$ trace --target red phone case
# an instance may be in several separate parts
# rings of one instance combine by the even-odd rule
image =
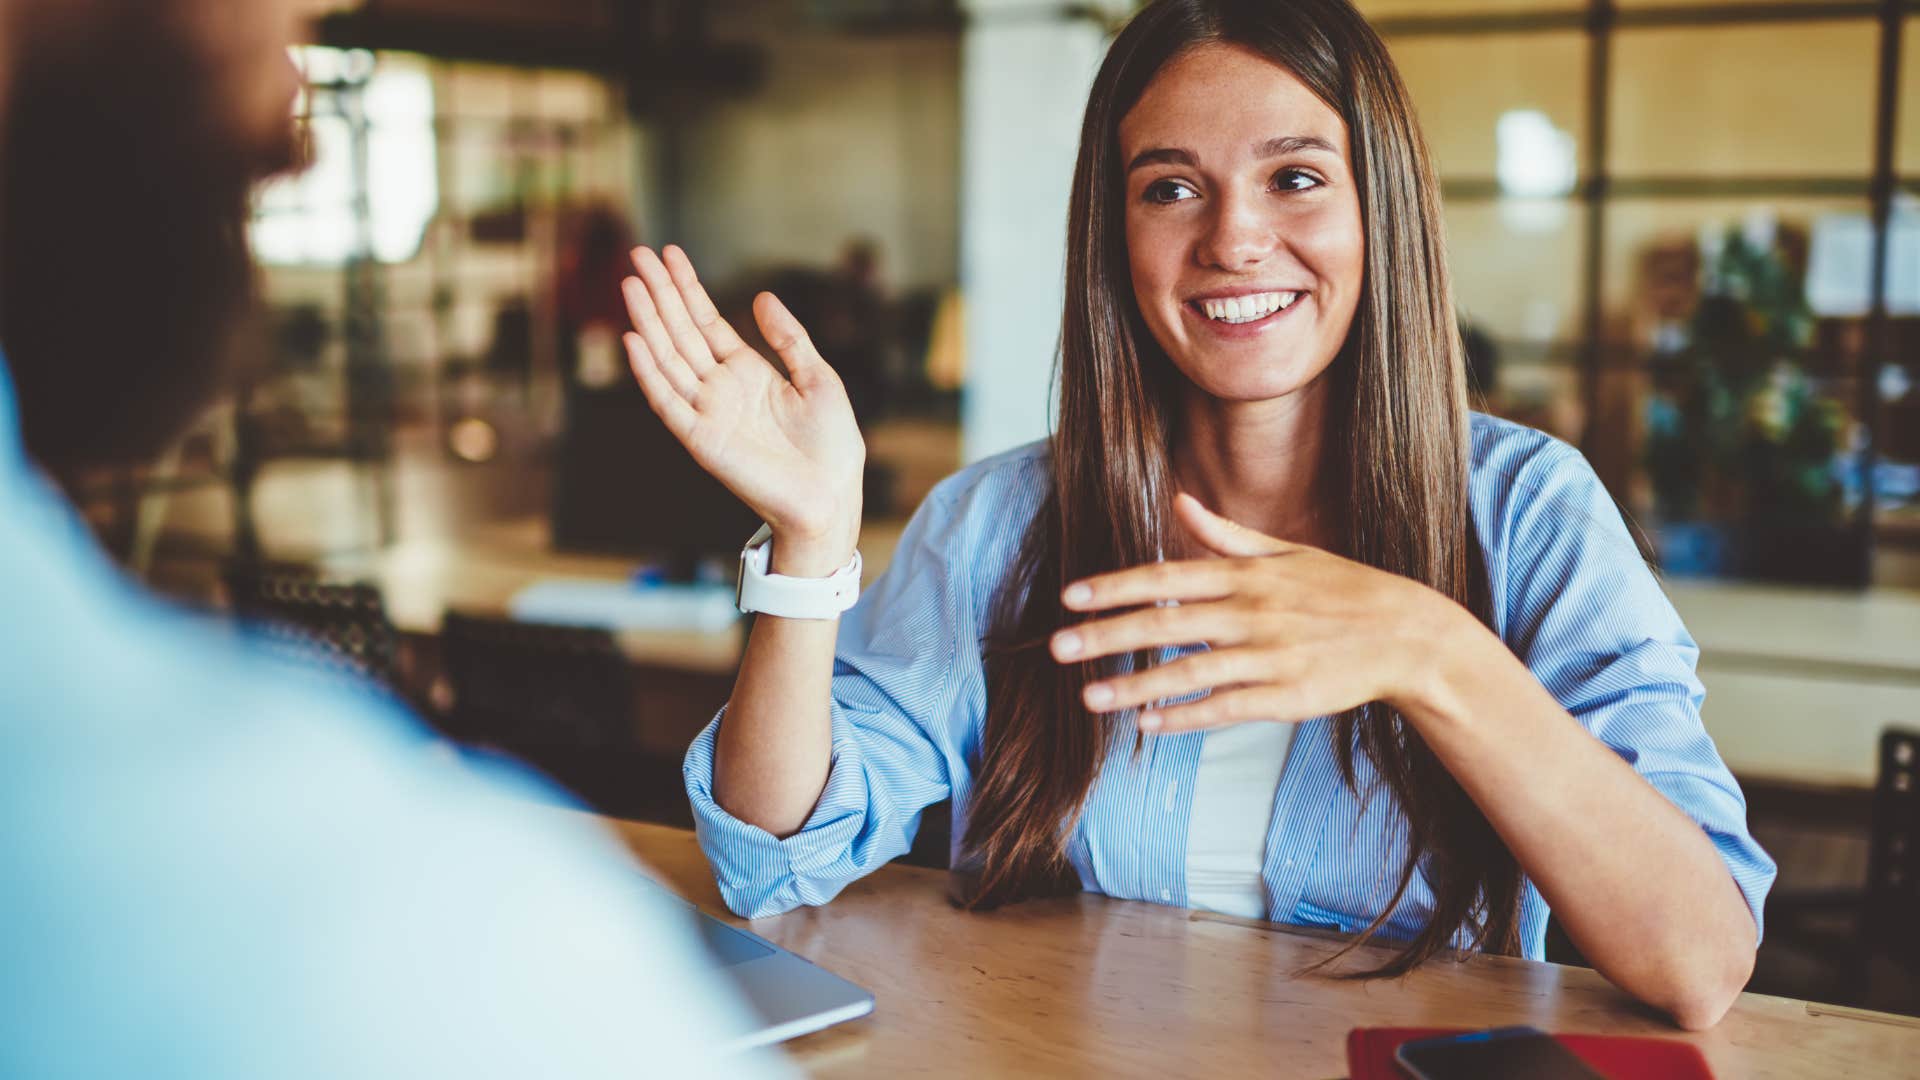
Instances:
[[[1555,1033],[1554,1037],[1579,1058],[1604,1076],[1618,1080],[1712,1080],[1713,1075],[1699,1049],[1688,1043],[1655,1038]],[[1349,1080],[1407,1080],[1407,1075],[1394,1060],[1395,1053],[1403,1043],[1417,1039],[1462,1034],[1466,1029],[1395,1028],[1360,1028],[1350,1031],[1347,1042]]]

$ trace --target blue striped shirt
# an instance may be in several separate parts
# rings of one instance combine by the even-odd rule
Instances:
[[[981,648],[994,598],[1051,481],[1044,441],[977,463],[942,482],[914,515],[886,572],[842,622],[832,685],[832,767],[821,799],[800,832],[783,840],[729,815],[711,797],[715,737],[725,709],[690,747],[684,773],[701,840],[727,904],[753,918],[829,901],[848,883],[908,850],[925,807],[952,797],[956,856],[984,724],[986,692]],[[1776,867],[1747,830],[1744,798],[1701,723],[1696,646],[1644,562],[1611,498],[1579,452],[1534,430],[1475,414],[1469,480],[1472,515],[1489,567],[1496,631],[1572,716],[1706,831],[1751,907],[1757,925]],[[1339,780],[1329,719],[1301,723],[1269,817],[1263,874],[1269,919],[1355,931],[1367,925],[1390,901],[1405,854],[1405,828],[1396,803],[1385,795],[1362,801]],[[1084,888],[1123,898],[1186,906],[1185,851],[1203,732],[1147,738],[1137,758],[1131,737],[1114,740],[1067,848]],[[1418,874],[1382,932],[1404,939],[1426,924],[1433,895]],[[1548,907],[1530,882],[1523,892],[1520,926],[1525,955],[1543,957]],[[1361,791],[1375,776],[1363,758],[1355,763]],[[1128,713],[1108,720],[1132,726]]]

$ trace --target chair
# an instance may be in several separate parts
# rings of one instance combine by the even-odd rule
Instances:
[[[444,620],[441,636],[442,667],[451,695],[444,729],[455,738],[514,749],[552,745],[583,748],[625,746],[634,694],[627,662],[611,634],[603,629],[546,625],[450,612]]]
[[[281,564],[233,564],[222,574],[230,607],[237,616],[251,624],[261,642],[282,658],[391,691],[397,687],[397,633],[386,613],[381,592],[371,584],[324,582],[312,568]]]
[[[1920,972],[1920,731],[1891,729],[1882,732],[1865,905],[1863,938],[1881,941],[1895,959],[1912,971]]]
[[[1881,734],[1876,784],[1872,800],[1867,879],[1864,888],[1775,893],[1767,904],[1767,932],[1770,938],[1831,949],[1837,957],[1837,973],[1831,996],[1841,1003],[1861,1003],[1867,995],[1872,960],[1884,955],[1910,971],[1920,973],[1920,731],[1889,728]]]
[[[616,817],[691,827],[693,820],[680,779],[680,756],[649,752],[638,745],[633,726],[636,692],[631,665],[609,631],[448,613],[442,627],[441,658],[446,692],[440,728],[450,737],[468,744],[467,755],[484,758],[498,749],[545,772],[598,812]]]

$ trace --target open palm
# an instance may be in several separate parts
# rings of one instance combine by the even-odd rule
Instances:
[[[681,249],[669,245],[662,258],[644,246],[633,253],[638,277],[626,279],[622,288],[635,331],[624,335],[631,366],[654,411],[695,460],[782,534],[812,537],[826,535],[858,515],[865,448],[842,382],[820,356],[802,326],[777,298],[765,292],[754,300],[755,321],[786,367],[785,373],[748,345],[720,315]]]

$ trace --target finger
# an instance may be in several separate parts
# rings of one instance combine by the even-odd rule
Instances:
[[[1148,608],[1132,613],[1095,620],[1056,632],[1049,642],[1052,654],[1058,662],[1077,662],[1156,647],[1188,645],[1199,642],[1228,646],[1242,644],[1247,640],[1246,615],[1226,604],[1203,604]]]
[[[622,289],[634,325],[654,363],[676,390],[690,403],[697,400],[700,378],[679,354],[659,317],[650,294],[641,279],[630,277],[623,280]]]
[[[1062,603],[1071,611],[1095,611],[1173,600],[1183,602],[1221,599],[1233,593],[1237,566],[1219,558],[1151,563],[1086,579],[1072,584],[1062,594]]]
[[[804,328],[785,305],[771,292],[763,292],[755,298],[753,308],[756,321],[767,342],[778,354],[786,367],[789,378],[802,391],[824,376],[836,377],[818,352]]]
[[[1176,496],[1174,508],[1176,516],[1191,535],[1211,551],[1228,557],[1255,557],[1287,553],[1296,546],[1233,522],[1210,511],[1192,495],[1182,492]]]
[[[1305,698],[1288,686],[1264,685],[1255,687],[1218,691],[1199,701],[1142,712],[1137,723],[1141,730],[1152,733],[1172,734],[1227,726],[1254,721],[1301,722],[1315,714],[1304,705]]]
[[[703,374],[715,364],[713,355],[687,308],[679,289],[658,255],[651,248],[641,247],[634,250],[633,261],[674,347],[696,374]]]
[[[664,262],[695,326],[716,359],[723,361],[748,346],[722,316],[701,283],[691,262],[683,250],[676,245],[670,245],[664,249]]]
[[[697,419],[696,411],[665,377],[655,359],[639,334],[628,331],[623,337],[632,370],[651,406],[671,433],[677,438],[683,438],[691,430]]]
[[[1086,708],[1096,712],[1110,712],[1186,696],[1198,692],[1267,681],[1273,677],[1275,668],[1274,655],[1269,649],[1229,648],[1195,653],[1143,671],[1089,684],[1082,693]]]

